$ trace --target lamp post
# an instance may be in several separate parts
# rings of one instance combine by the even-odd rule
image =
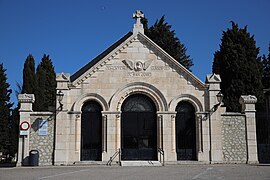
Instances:
[[[220,104],[221,104],[224,96],[221,92],[221,90],[216,96],[220,106]]]
[[[64,94],[60,89],[57,94],[56,94],[58,102],[59,102],[60,106],[60,111],[62,111],[63,107],[63,103],[62,102]]]
[[[214,105],[214,106],[211,110],[210,108],[210,112],[212,112],[212,113],[216,111],[221,104],[224,96],[221,92],[221,91],[216,95],[218,103]]]

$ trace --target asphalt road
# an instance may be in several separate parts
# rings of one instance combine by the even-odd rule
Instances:
[[[239,180],[237,179],[250,180],[270,180],[270,165],[237,165],[232,164],[228,165],[180,165],[160,167],[122,167],[114,166],[110,167],[106,166],[58,166],[36,167],[26,167],[4,168],[0,168],[0,180],[56,180],[72,180],[76,179],[85,180],[125,180],[129,179],[140,180],[166,180],[164,179],[173,180],[192,179],[201,180],[205,179],[209,180],[228,179]]]

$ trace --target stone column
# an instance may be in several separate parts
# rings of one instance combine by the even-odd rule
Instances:
[[[208,96],[207,100],[208,102],[206,105],[206,109],[208,116],[207,122],[208,120],[209,122],[209,130],[210,152],[210,156],[209,158],[210,162],[214,163],[218,163],[223,161],[222,146],[222,132],[221,111],[218,105],[220,105],[217,99],[217,95],[220,91],[220,85],[221,81],[220,76],[216,74],[211,74],[213,75],[207,75],[206,82],[209,86],[208,93],[207,91]],[[205,142],[209,139],[204,139]]]
[[[29,123],[30,125],[30,114],[33,112],[32,107],[33,104],[35,100],[34,95],[35,94],[19,94],[18,96],[18,100],[20,104],[19,114],[20,114],[20,124],[25,121]],[[29,146],[29,134],[24,136],[19,135],[18,152],[18,157],[17,166],[28,165]],[[28,131],[30,131],[29,129]]]
[[[81,142],[81,114],[79,113],[75,115],[75,153],[79,154],[78,157],[79,158],[80,158],[80,154]]]
[[[246,117],[246,131],[247,151],[247,163],[251,164],[254,163],[258,163],[257,149],[256,130],[256,116],[255,103],[257,102],[257,98],[256,97],[251,95],[246,95],[248,96],[241,96],[239,100],[239,101],[242,106],[242,113],[244,113]]]
[[[105,153],[107,152],[107,116],[104,112],[103,110],[102,115],[102,152]]]

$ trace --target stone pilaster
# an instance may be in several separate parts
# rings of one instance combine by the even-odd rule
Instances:
[[[257,102],[257,98],[255,96],[251,95],[246,95],[248,96],[241,96],[239,100],[239,101],[242,106],[242,113],[244,113],[246,117],[246,132],[247,150],[247,163],[258,163],[257,147],[256,132],[256,117],[255,103]]]
[[[222,148],[222,129],[221,116],[221,112],[220,107],[219,109],[220,104],[217,99],[217,95],[220,91],[220,85],[221,81],[220,76],[216,74],[211,74],[213,75],[207,75],[206,80],[206,84],[210,85],[209,86],[208,93],[208,97],[207,101],[208,101],[207,105],[208,109],[206,109],[208,112],[208,117],[207,121],[209,121],[209,126],[210,154],[210,162],[215,163],[221,162],[223,161]]]
[[[64,95],[61,104],[59,102],[56,95],[56,104],[55,135],[55,164],[57,165],[64,164],[68,164],[69,155],[70,149],[74,149],[72,153],[74,153],[78,147],[77,138],[76,140],[77,135],[73,134],[75,133],[75,127],[77,124],[77,131],[78,131],[80,127],[79,122],[80,117],[79,116],[76,120],[75,114],[71,115],[68,115],[68,106],[67,108],[68,103],[69,89],[68,85],[70,81],[70,75],[68,74],[61,73],[56,75],[57,88],[56,89],[56,90],[58,94],[60,90]],[[80,153],[76,151],[76,157],[79,157]],[[74,132],[70,133],[70,132],[73,127],[74,131]],[[71,127],[69,127],[69,124],[71,124]],[[62,103],[62,108],[61,106]]]
[[[103,120],[103,135],[102,140],[103,138],[103,143],[102,161],[103,161],[107,162],[114,153],[120,148],[121,148],[121,111],[110,112],[108,111],[104,111],[102,112]],[[118,157],[114,159],[114,161],[118,161],[119,157]]]
[[[33,111],[32,108],[32,106],[35,100],[34,94],[19,94],[18,96],[18,100],[20,104],[20,110],[19,108],[20,118],[20,124],[25,121],[31,124],[30,119],[30,115]],[[28,165],[29,147],[29,135],[20,136],[22,135],[19,136],[18,151],[18,157],[17,166]]]

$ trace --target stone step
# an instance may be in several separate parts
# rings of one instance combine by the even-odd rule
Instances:
[[[107,162],[105,161],[77,161],[72,164],[74,165],[106,165]]]
[[[162,164],[158,161],[121,161],[121,166],[162,166]]]

